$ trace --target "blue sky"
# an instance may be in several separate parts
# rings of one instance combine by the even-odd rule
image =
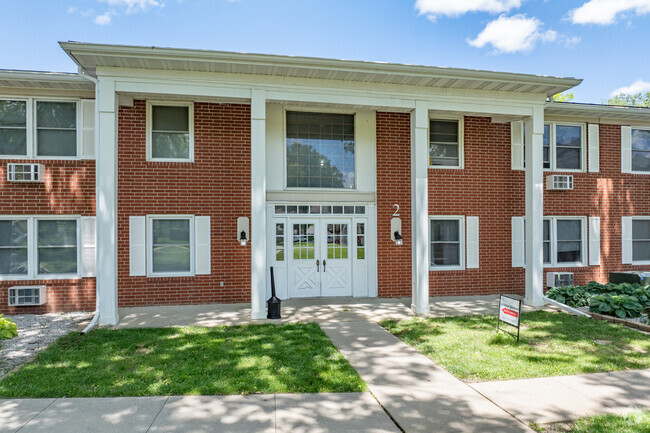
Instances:
[[[188,48],[380,61],[502,71],[583,78],[585,82],[575,89],[575,102],[598,102],[617,90],[650,91],[650,0],[301,0],[24,0],[20,1],[0,0],[0,14],[3,24],[0,28],[0,69],[75,71],[75,65],[58,46],[57,42],[71,40],[86,42]]]

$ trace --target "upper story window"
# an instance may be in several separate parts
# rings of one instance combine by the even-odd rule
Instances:
[[[586,143],[584,137],[584,125],[580,124],[552,123],[547,123],[544,125],[543,146],[543,167],[545,170],[560,171],[583,171],[585,167],[585,149]],[[522,133],[524,138],[523,160],[525,168],[525,126]]]
[[[160,102],[160,103],[147,101],[147,160],[154,161],[189,162],[193,161],[193,103]]]
[[[460,120],[435,120],[430,120],[429,135],[429,166],[440,168],[462,168],[462,129]]]
[[[633,172],[650,172],[650,129],[632,128],[631,133],[631,167]]]
[[[356,188],[355,167],[355,114],[322,113],[287,111],[286,116],[286,184],[287,188],[321,188],[352,189]]]
[[[78,154],[78,134],[77,130],[78,106],[77,101],[57,101],[26,99],[28,100],[0,100],[0,156],[7,157],[77,158]],[[33,128],[36,133],[31,133]]]

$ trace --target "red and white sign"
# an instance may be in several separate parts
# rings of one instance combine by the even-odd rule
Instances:
[[[519,327],[521,301],[516,299],[501,295],[500,299],[499,312],[499,320],[516,327]]]

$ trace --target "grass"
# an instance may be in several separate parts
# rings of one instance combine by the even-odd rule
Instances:
[[[385,320],[381,324],[391,332],[461,379],[471,382],[514,379],[650,368],[650,336],[621,326],[562,313],[538,311],[523,314],[520,342],[510,335],[496,333],[496,316],[478,316],[439,318],[415,318],[401,321]]]
[[[650,433],[650,411],[646,410],[640,410],[623,415],[617,415],[613,414],[605,415],[598,415],[581,418],[572,423],[564,423],[541,425],[531,424],[531,428],[540,433]]]
[[[36,359],[0,381],[0,398],[81,397],[178,395],[206,395],[268,393],[356,392],[365,390],[365,384],[356,372],[336,349],[316,323],[304,324],[268,324],[207,328],[190,327],[186,328],[97,330],[84,337],[76,333],[67,335],[38,355]]]

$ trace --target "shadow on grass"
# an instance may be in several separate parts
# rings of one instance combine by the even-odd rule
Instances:
[[[291,393],[344,392],[364,391],[365,384],[315,323],[275,325],[271,324],[208,328],[173,328],[151,329],[97,330],[86,336],[71,334],[63,338],[38,356],[34,362],[24,365],[20,370],[0,381],[0,397],[65,397],[173,395],[213,395],[287,392]]]

